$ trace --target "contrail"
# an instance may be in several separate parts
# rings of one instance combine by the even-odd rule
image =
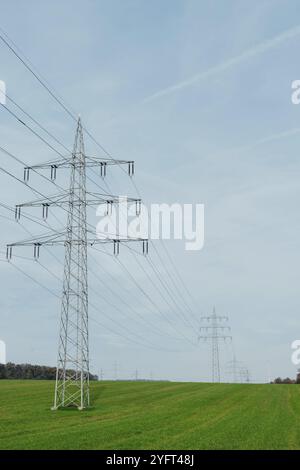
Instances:
[[[294,128],[274,134],[272,134],[264,138],[257,140],[251,144],[250,144],[243,146],[233,148],[227,151],[226,152],[226,153],[239,152],[250,150],[258,146],[262,145],[279,140],[290,137],[295,136],[300,134],[300,127],[296,128]]]
[[[297,26],[286,31],[271,39],[265,41],[245,51],[241,54],[206,70],[183,81],[163,89],[145,98],[142,103],[147,103],[156,100],[156,99],[173,93],[188,87],[202,80],[225,71],[247,60],[248,59],[263,53],[279,45],[284,42],[297,36],[300,34],[300,26]]]

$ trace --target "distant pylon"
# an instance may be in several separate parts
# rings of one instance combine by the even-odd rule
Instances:
[[[220,330],[222,332],[226,330],[230,332],[230,327],[224,326],[222,322],[228,321],[228,316],[218,316],[214,307],[211,315],[207,316],[202,316],[199,321],[206,322],[205,326],[200,326],[198,340],[211,341],[212,357],[212,382],[220,382],[220,370],[219,347],[219,341],[226,341],[227,339],[231,340],[231,336],[224,334],[220,334]],[[205,331],[208,334],[204,334]]]
[[[240,383],[247,382],[249,377],[249,372],[245,365],[244,366],[243,362],[237,360],[236,357],[235,353],[233,353],[233,359],[227,363],[227,373],[231,375],[233,384],[234,383]]]

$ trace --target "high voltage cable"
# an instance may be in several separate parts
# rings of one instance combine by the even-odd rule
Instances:
[[[174,325],[174,324],[167,316],[163,315],[161,311],[159,310],[160,313],[176,332],[176,333],[181,335],[181,336],[191,344],[194,346],[195,345],[191,340],[190,342],[189,338],[184,335],[181,330],[178,330]],[[132,279],[136,282],[130,272],[126,267],[120,260],[119,258],[116,258],[116,260],[123,268]],[[155,305],[155,304],[153,301],[144,290],[143,288],[142,291],[144,293],[151,303]]]
[[[90,286],[89,289],[92,291],[106,302],[115,309],[122,313],[123,314],[122,310],[109,301],[102,295],[98,293],[95,289]],[[58,280],[61,281],[61,279],[54,273],[48,268],[39,261],[38,260],[39,265],[41,265],[47,272]],[[140,338],[144,339],[138,334],[130,332],[130,330],[125,326],[120,323],[114,319],[113,321],[122,328],[129,332],[131,334],[139,338]],[[110,319],[111,321],[111,317],[106,314],[104,314],[105,317]],[[154,344],[149,343],[152,348]]]
[[[147,260],[151,267],[154,273],[158,278],[160,283],[162,286],[166,291],[171,298],[173,303],[174,303],[177,309],[178,307],[180,312],[181,310],[179,307],[170,290],[170,288],[167,284],[161,277],[158,271],[153,264],[154,263],[151,264],[147,256]],[[188,327],[191,327],[196,335],[195,326],[187,319],[185,315],[183,315],[185,321]],[[175,291],[177,295],[176,287],[175,283],[173,279],[165,266],[164,267],[167,273],[171,279],[175,287]],[[130,252],[137,253],[132,247],[126,246]],[[184,303],[184,308],[188,308],[190,310],[187,304],[183,300],[179,300]],[[162,260],[155,247],[155,250],[157,253],[161,262],[162,262]],[[145,271],[145,267],[141,268],[143,269],[147,276],[148,278],[148,274]],[[150,282],[153,283],[152,279],[150,277]],[[155,245],[151,242],[150,240],[151,245]],[[109,186],[107,185],[109,190],[110,190]],[[122,205],[120,209],[122,210]],[[193,312],[191,311],[191,312],[193,316]],[[197,321],[196,319],[196,323],[197,325]],[[170,306],[169,302],[168,305]],[[195,319],[194,315],[193,318]]]
[[[130,334],[144,341],[148,342],[148,346],[150,344],[152,348],[154,347],[147,339],[143,338],[140,334],[131,332],[129,328],[128,327],[123,325],[118,321],[114,318],[114,322]],[[101,298],[105,300],[104,301],[114,308],[122,313],[121,309],[113,304],[102,296],[102,294],[101,294],[94,289],[94,288],[90,286],[89,289]],[[103,314],[106,318],[110,318],[108,315],[102,312],[102,316]],[[99,308],[96,309],[99,311]]]
[[[197,305],[191,293],[181,275],[177,267],[169,253],[166,246],[165,245],[165,244],[162,240],[162,246],[169,260],[172,265],[174,270],[176,273],[179,280],[181,284],[184,288],[192,303],[196,306],[198,306]]]
[[[4,94],[5,98],[6,99],[7,99],[11,102],[21,111],[30,119],[44,132],[50,137],[58,144],[64,148],[68,154],[71,154],[71,151],[59,140],[50,132],[42,125],[30,114],[13,99],[6,93],[2,92]],[[8,110],[7,106],[5,108]]]
[[[93,317],[89,318],[102,327],[112,332],[112,333],[122,337],[129,341],[144,347],[148,349],[153,349],[162,351],[167,352],[177,352],[179,351],[170,350],[154,346],[145,345],[145,342],[139,342],[125,335],[114,330],[110,327],[101,323]],[[60,300],[60,295],[57,294],[50,289],[38,280],[36,279],[14,263],[10,262],[9,264],[31,280],[35,283],[40,287],[46,290],[46,291]],[[49,272],[57,278],[58,277],[47,268],[40,263],[39,264],[43,267]],[[132,335],[129,329],[120,324],[119,324],[122,328],[128,331]],[[94,305],[90,303],[91,307],[98,311],[100,310]],[[105,316],[110,320],[113,320],[107,315]],[[5,259],[4,261],[8,262]],[[133,335],[138,336],[134,334],[134,332]]]
[[[56,97],[54,93],[51,90],[32,69],[26,62],[2,36],[0,36],[1,39],[18,58],[23,64],[35,77],[40,83],[50,94],[63,108],[74,120],[77,120],[77,118],[68,108],[63,102],[63,101]],[[115,161],[99,142],[98,143],[87,129],[84,129],[86,133],[103,151]],[[134,185],[139,195],[139,192],[134,182],[132,182]],[[122,166],[121,169],[123,170]],[[102,250],[97,250],[100,251]]]
[[[0,38],[3,42],[9,49],[22,63],[27,69],[38,81],[44,88],[52,97],[65,111],[72,119],[76,122],[78,118],[73,111],[72,111],[64,104],[62,99],[59,99],[56,95],[45,82],[45,81],[41,79],[41,74],[34,71],[32,67],[28,63],[28,59],[24,59],[18,53],[15,48],[11,46],[7,40],[0,33]],[[95,138],[84,126],[83,129],[86,133],[101,150],[112,160],[116,161],[110,154]],[[9,40],[12,44],[12,41],[5,32],[5,35]]]
[[[159,313],[162,318],[176,331],[176,333],[183,337],[183,339],[187,341],[195,347],[196,343],[193,343],[190,339],[174,326],[174,323],[166,315],[161,312],[161,310],[154,301],[147,293],[140,283],[136,280],[134,276],[126,267],[120,260],[119,258],[116,258],[105,251],[102,250],[97,247],[91,247],[96,251],[101,252],[112,257],[115,262],[120,265],[123,270],[130,278],[138,289],[144,295],[154,308],[155,313]],[[160,292],[161,295],[165,300],[172,312],[173,309],[169,302],[164,297]],[[150,277],[150,282],[153,283],[152,279]],[[157,286],[153,284],[156,290]]]
[[[25,185],[29,187],[35,192],[37,192],[44,197],[46,196],[42,195],[43,194],[37,191],[29,185],[27,184]],[[11,156],[13,155],[10,153],[3,149],[2,149],[5,153]],[[16,178],[19,182],[24,183],[23,181],[18,178]],[[15,159],[24,164],[25,163],[20,160],[15,158]],[[13,177],[15,176],[13,175],[8,172],[6,173]],[[15,117],[19,120],[17,116],[12,113]],[[5,172],[7,171],[4,169],[0,169]],[[51,199],[47,197],[48,200],[52,200]],[[60,154],[61,156],[63,155],[61,154]],[[47,178],[46,178],[47,180],[49,179]],[[50,179],[49,181],[51,181]]]
[[[24,126],[37,137],[44,143],[52,150],[56,153],[62,158],[66,161],[70,160],[64,155],[56,149],[45,139],[27,124],[22,120],[13,112],[3,104],[1,103],[0,103],[4,109],[10,113],[16,120]],[[90,177],[87,174],[87,179],[90,181],[103,191],[106,192],[105,189]],[[91,168],[91,171],[98,176],[95,171]]]
[[[171,280],[175,288],[176,297],[178,295],[180,299],[180,302],[184,303],[184,308],[187,308],[190,312],[198,327],[198,323],[196,318],[193,312],[188,305],[179,295],[177,291],[176,284],[174,280],[162,259],[157,249],[156,248],[154,243],[150,240],[151,246],[153,246],[158,257],[165,270],[166,271],[168,276]],[[154,270],[156,276],[159,277],[159,280],[163,287],[170,296],[170,286],[166,287],[167,283],[164,281],[162,281],[160,276],[157,270],[152,265],[152,269]],[[185,319],[192,328],[196,335],[195,328],[195,327],[189,320]],[[137,253],[132,247],[126,246],[130,252]],[[171,296],[174,303],[174,299],[171,293]],[[110,191],[109,185],[107,185],[107,186]],[[147,260],[150,265],[149,259],[147,259]],[[121,209],[122,211],[122,207],[121,205]],[[152,282],[151,278],[150,281]]]
[[[137,259],[135,254],[133,254],[134,257],[136,261],[142,270],[154,287],[160,294],[171,310],[173,310],[173,308],[169,301],[167,300],[163,294],[162,295],[161,289],[157,288],[156,284],[154,284],[154,282],[151,278],[151,277],[147,272],[144,266]],[[163,281],[159,275],[158,277],[159,283],[163,286],[171,299],[175,306],[175,311],[179,310],[179,313],[181,309],[178,309],[178,305],[174,299],[174,298],[166,288]],[[194,328],[193,325],[189,324],[184,316],[180,317],[182,316],[179,314],[178,318],[182,320],[183,319],[187,326],[192,328],[194,332]],[[151,264],[149,263],[154,272],[155,276],[157,273]],[[126,247],[130,250],[132,249],[128,247]]]
[[[116,282],[116,278],[106,269],[105,269],[101,263],[97,262],[97,269],[99,269],[114,282]],[[96,251],[102,252],[102,253],[112,257],[114,256],[105,251],[99,249]],[[131,292],[122,285],[120,284],[119,283],[118,287],[122,287],[125,291],[131,295]],[[180,338],[176,338],[170,335],[166,332],[163,334],[166,334],[172,338],[174,339],[178,339],[182,340]],[[140,255],[140,253],[135,250],[131,248],[131,250],[136,252],[136,254]],[[145,306],[143,302],[139,299],[142,306],[145,308]],[[136,281],[138,285],[138,291],[140,291],[140,284]],[[139,297],[136,297],[136,301],[138,298]],[[95,262],[95,258],[93,258],[94,260]],[[102,278],[101,281],[102,282],[103,282]],[[143,256],[142,253],[141,256]]]
[[[70,107],[63,103],[63,100],[58,98],[55,94],[46,83],[46,79],[41,79],[41,74],[34,72],[32,63],[31,63],[32,67],[27,63],[31,62],[26,58],[22,58],[15,49],[19,49],[16,45],[2,29],[3,33],[6,37],[15,47],[15,48],[11,46],[7,40],[0,34],[0,38],[4,43],[10,50],[23,64],[33,75],[52,97],[67,113],[76,122],[77,118],[74,112],[70,110]],[[113,160],[116,161],[111,155],[94,137],[88,130],[84,127],[85,132],[104,153]],[[140,193],[134,181],[131,178],[131,181],[136,190],[138,195],[140,196]],[[182,283],[187,293],[190,293],[183,282]],[[165,250],[168,254],[166,247],[164,247]],[[122,170],[124,169],[119,165]],[[174,268],[174,264],[172,263],[172,264]]]
[[[35,72],[29,64],[28,65],[29,60],[25,58],[23,59],[17,52],[0,33],[0,38],[3,42],[9,49],[22,63],[33,75],[44,88],[52,97],[65,111],[76,123],[77,117],[73,111],[63,103],[63,100],[58,98],[55,94],[45,82],[46,81],[41,79],[41,74]],[[113,161],[117,162],[117,160],[113,158],[109,152],[105,149],[84,126],[83,129],[93,142]],[[131,182],[137,193],[140,198],[139,191],[134,181],[131,178]],[[6,37],[10,42],[16,46],[13,42],[3,30],[1,27],[2,31]],[[124,171],[121,165],[117,163],[120,169]]]
[[[41,196],[50,202],[53,202],[53,199],[51,199],[51,196],[47,196],[42,193],[38,190],[37,190],[28,183],[21,179],[16,176],[12,173],[2,167],[0,167],[0,171],[1,171],[19,182],[30,189],[32,191]],[[1,151],[16,161],[24,165],[25,166],[27,166],[26,162],[23,161],[7,150],[0,146],[0,151]],[[39,172],[34,168],[32,168],[32,172],[33,171],[47,181],[52,183],[57,187],[60,189],[66,191],[62,187],[58,185],[53,181],[44,175]],[[64,210],[67,214],[69,213],[68,209],[62,206],[59,207]],[[64,225],[57,217],[54,213],[53,215],[57,220],[59,223]],[[93,229],[94,228],[89,222],[88,225],[89,226]]]
[[[170,292],[173,292],[178,301],[182,304],[183,308],[187,315],[187,318],[189,325],[193,328],[194,332],[196,327],[198,327],[198,323],[193,311],[191,309],[187,303],[184,298],[182,298],[179,294],[179,290],[171,275],[170,271],[166,268],[161,259],[161,264],[162,264],[166,273],[166,276],[164,277],[162,282],[166,283],[167,289],[170,289]],[[149,264],[151,264],[153,270],[157,271],[157,273],[158,277],[162,278],[162,275],[156,267],[154,261],[153,261],[151,256],[149,256],[149,261],[148,259]],[[189,317],[191,317],[196,324],[196,326],[192,323]],[[173,287],[169,284],[168,284],[167,280],[172,282]]]
[[[21,180],[11,173],[6,170],[2,168],[0,168],[0,170],[2,170],[10,176],[14,178],[23,184],[25,184],[24,181]],[[24,164],[25,166],[25,162],[24,162],[5,150],[1,148],[1,150],[5,152],[7,154],[15,159],[20,163]],[[27,184],[25,185],[34,192],[38,192],[39,195],[41,195],[49,200],[51,199],[46,196],[45,196],[34,188]],[[7,208],[10,210],[13,212],[15,211],[11,208]],[[28,218],[30,221],[29,217],[27,217],[24,213],[24,217]],[[49,178],[44,177],[49,181],[52,181],[48,179]],[[29,231],[26,230],[26,231],[32,235]],[[34,222],[38,223],[37,221],[33,220]],[[51,226],[49,227],[53,230],[54,230]],[[42,226],[44,225],[40,223],[41,227]],[[24,227],[23,227],[24,229],[26,228]]]
[[[187,325],[187,326],[191,327],[194,332],[194,327],[183,313],[177,302],[166,284],[164,280],[161,276],[157,269],[151,260],[150,256],[147,260],[153,271],[154,272],[156,273],[162,285],[164,285],[165,289],[175,306],[178,310],[178,311],[182,313],[182,317],[183,317]]]
[[[90,268],[89,267],[90,272],[98,279],[100,283],[104,285],[105,289],[109,290],[112,294],[116,297],[133,312],[134,312],[137,317],[141,319],[144,324],[148,327],[156,334],[160,336],[165,336],[166,334],[167,333],[163,333],[155,327],[152,323],[148,321],[138,312],[133,309],[132,305],[131,305],[119,295],[119,293],[115,291],[104,281]],[[123,314],[123,312],[118,306],[118,310]],[[179,339],[177,338],[171,337],[173,338],[171,339]]]

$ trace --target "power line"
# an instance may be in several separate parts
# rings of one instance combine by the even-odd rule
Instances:
[[[0,38],[3,42],[9,49],[21,62],[27,69],[38,81],[42,86],[51,96],[64,110],[72,119],[76,121],[77,119],[76,113],[67,106],[62,98],[57,97],[57,92],[53,91],[53,87],[47,84],[47,80],[43,78],[40,72],[36,72],[32,69],[36,69],[30,61],[24,55],[3,29],[2,30],[3,35],[0,35]],[[95,138],[84,126],[83,129],[90,138],[108,157],[119,165],[122,170],[124,169],[121,166],[102,145]],[[191,298],[190,293],[178,272],[175,266],[175,271],[179,278],[185,290]],[[135,183],[131,177],[131,181],[139,197],[140,197],[140,193]],[[164,248],[170,259],[170,257],[167,250],[165,246]],[[195,319],[195,316],[192,311],[193,318]],[[175,264],[172,262],[173,268]],[[2,36],[4,35],[7,39]],[[166,266],[163,264],[164,268]]]
[[[133,255],[137,263],[157,292],[158,292],[170,309],[173,312],[173,307],[160,288],[162,286],[170,298],[175,307],[175,311],[178,318],[184,321],[189,328],[190,326],[194,332],[194,327],[189,323],[186,318],[181,311],[176,301],[170,292],[168,288],[153,264],[150,260],[149,254],[146,259],[149,263],[155,275],[157,276],[159,284],[159,288],[154,282],[142,264],[138,260],[138,259],[134,253]],[[126,247],[131,251],[132,251],[131,247]],[[191,341],[188,339],[189,343]]]
[[[144,325],[143,324],[143,328],[145,326],[151,329],[151,331],[160,336],[165,336],[166,334],[167,333],[162,333],[157,327],[150,322],[148,321],[125,300],[121,297],[119,293],[112,289],[111,286],[102,279],[90,268],[90,270],[91,274],[95,276],[98,281],[103,285],[105,289],[110,291],[114,297],[118,298],[120,301],[122,303],[133,313],[141,320]],[[123,314],[123,310],[119,309],[118,310]],[[173,336],[172,339],[174,339]]]

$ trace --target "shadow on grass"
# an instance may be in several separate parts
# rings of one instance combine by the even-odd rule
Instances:
[[[54,413],[52,414],[61,413],[72,413],[77,412],[86,414],[95,411],[97,408],[97,403],[98,401],[101,397],[106,386],[101,384],[101,386],[92,386],[90,389],[90,399],[91,405],[87,408],[80,410],[75,406],[70,406],[63,408],[59,408],[56,410],[51,410],[51,407],[50,410]]]

